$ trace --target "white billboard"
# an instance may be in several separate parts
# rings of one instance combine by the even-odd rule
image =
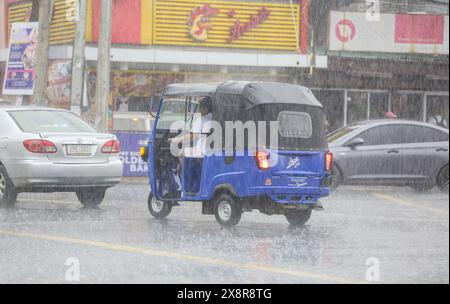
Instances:
[[[329,49],[335,51],[385,52],[396,53],[411,53],[445,55],[449,55],[449,20],[448,16],[409,14],[381,14],[378,20],[372,21],[367,17],[366,13],[344,12],[332,11],[330,18],[330,34]]]

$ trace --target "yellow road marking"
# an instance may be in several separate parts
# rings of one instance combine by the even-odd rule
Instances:
[[[252,264],[248,264],[213,258],[183,254],[178,253],[147,248],[142,248],[131,246],[89,240],[77,239],[66,237],[20,232],[4,231],[0,230],[0,235],[27,238],[66,243],[94,247],[98,248],[144,255],[156,257],[172,258],[184,261],[188,261],[217,266],[220,266],[239,269],[259,271],[276,274],[290,275],[291,276],[311,279],[328,282],[333,282],[341,284],[366,284],[367,282],[340,277],[298,271],[287,269],[266,265]]]
[[[24,202],[41,203],[48,203],[57,204],[70,205],[77,204],[77,202],[70,202],[54,200],[50,200],[36,199],[18,199],[18,202]]]
[[[410,202],[409,202],[405,200],[382,193],[374,192],[372,192],[373,195],[386,201],[399,205],[427,211],[431,212],[448,217],[449,215],[448,211],[441,209],[429,207],[424,206]]]

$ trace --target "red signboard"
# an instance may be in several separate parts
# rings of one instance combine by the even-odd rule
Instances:
[[[141,44],[141,1],[131,0],[122,0],[120,1],[113,1],[112,35],[112,43],[123,44]],[[93,41],[98,42],[100,11],[100,0],[93,0]]]
[[[395,43],[402,43],[425,44],[443,44],[444,36],[444,16],[426,15],[412,15],[400,14],[396,16]]]

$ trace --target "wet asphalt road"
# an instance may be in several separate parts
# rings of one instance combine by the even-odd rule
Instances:
[[[15,209],[10,210],[0,209],[0,283],[68,283],[66,275],[73,265],[65,266],[69,258],[76,258],[79,263],[80,283],[320,283],[368,283],[367,278],[379,279],[378,283],[449,283],[449,196],[436,190],[420,195],[409,188],[390,188],[342,187],[331,197],[322,201],[326,211],[314,212],[311,221],[302,229],[291,229],[283,216],[265,216],[256,211],[244,214],[240,225],[231,230],[220,229],[213,216],[202,216],[200,205],[186,202],[175,209],[167,220],[160,222],[151,218],[146,203],[148,188],[144,183],[122,183],[108,192],[105,202],[98,210],[82,210],[74,194],[22,194]]]

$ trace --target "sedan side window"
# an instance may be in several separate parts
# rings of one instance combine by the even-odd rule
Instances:
[[[449,141],[449,134],[432,128],[412,125],[408,125],[403,127],[403,143],[415,143],[438,142]]]
[[[372,128],[363,132],[355,137],[364,139],[364,146],[388,145],[391,144],[402,144],[402,129],[400,125],[383,125],[385,126],[380,126]]]

